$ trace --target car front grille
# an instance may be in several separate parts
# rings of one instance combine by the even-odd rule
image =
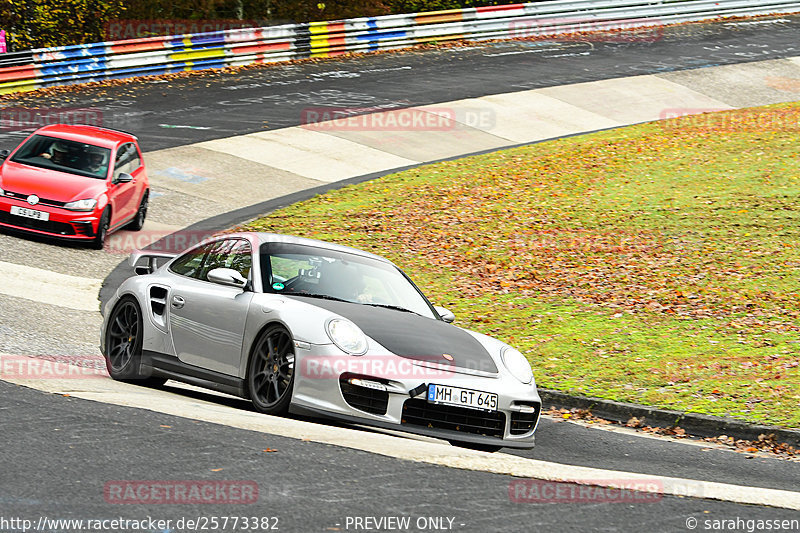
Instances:
[[[340,379],[340,387],[344,398],[348,405],[359,410],[378,415],[385,415],[387,410],[389,395],[388,391],[382,391],[364,387],[353,385],[348,380],[353,377],[362,377],[349,374],[344,374]],[[374,380],[374,378],[363,377],[366,379]]]
[[[38,204],[57,207],[62,207],[67,203],[64,202],[42,198],[39,198]],[[5,190],[5,196],[19,200],[26,200],[29,195],[21,193]]]
[[[72,225],[66,223],[50,221],[45,221],[16,216],[12,215],[8,212],[0,211],[0,223],[18,228],[27,229],[31,229],[45,232],[56,235],[75,235],[75,231]]]
[[[521,435],[531,432],[535,427],[539,417],[540,416],[541,404],[537,403],[526,404],[526,406],[532,407],[536,410],[532,412],[513,412],[511,416],[510,433],[514,435]]]
[[[403,408],[402,424],[437,429],[443,429],[460,432],[502,438],[504,433],[505,425],[505,414],[500,412],[492,412],[447,405],[429,403],[425,400],[419,399],[409,399],[404,403]]]

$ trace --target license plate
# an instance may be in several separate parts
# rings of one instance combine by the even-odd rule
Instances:
[[[49,213],[47,212],[35,210],[17,206],[11,206],[10,211],[11,214],[27,218],[35,219],[45,221],[49,221]]]
[[[496,411],[498,406],[498,394],[492,393],[484,392],[456,387],[433,384],[428,385],[428,392],[427,399],[429,403],[444,404],[488,411]]]

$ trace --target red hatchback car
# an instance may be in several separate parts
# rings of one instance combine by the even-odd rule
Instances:
[[[0,157],[5,159],[0,167],[0,226],[60,238],[89,241],[94,248],[100,249],[109,233],[122,228],[138,231],[143,226],[148,207],[149,183],[136,137],[127,133],[93,126],[57,124],[43,127],[34,132],[10,154],[6,151],[0,152]]]

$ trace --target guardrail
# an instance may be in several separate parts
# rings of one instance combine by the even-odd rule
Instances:
[[[333,56],[347,53],[404,48],[422,43],[451,40],[482,40],[529,37],[604,30],[616,31],[725,17],[800,12],[800,1],[776,0],[555,0],[542,2],[352,19],[338,21],[227,30],[216,32],[136,39],[40,49],[23,52],[0,54],[0,94],[60,85],[233,66],[276,62],[300,58]]]

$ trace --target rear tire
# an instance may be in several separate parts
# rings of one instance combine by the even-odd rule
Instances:
[[[107,236],[110,223],[110,219],[111,213],[109,208],[107,207],[103,212],[99,221],[95,238],[91,242],[91,247],[98,250],[102,250]]]
[[[133,231],[137,231],[141,230],[144,224],[146,217],[149,201],[149,195],[148,191],[145,191],[136,214],[133,220],[127,225],[126,229]]]
[[[104,357],[109,375],[115,380],[135,382],[135,383],[150,386],[159,386],[165,383],[166,379],[141,376],[140,369],[142,354],[143,320],[141,310],[136,300],[129,296],[121,299],[111,312],[106,329]]]

